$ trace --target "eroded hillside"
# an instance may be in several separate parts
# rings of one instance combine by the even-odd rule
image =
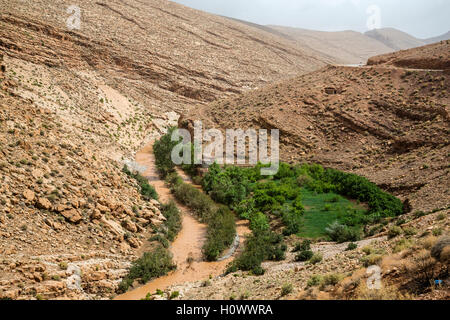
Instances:
[[[450,39],[418,48],[400,51],[388,54],[381,55],[370,58],[367,65],[386,65],[414,69],[445,70],[450,70],[450,52],[448,51]]]
[[[116,284],[124,274],[136,251],[146,239],[144,235],[151,231],[150,224],[159,225],[164,219],[156,201],[144,201],[139,192],[137,182],[121,172],[120,164],[98,153],[101,146],[83,136],[82,130],[77,130],[60,115],[55,114],[50,108],[33,104],[31,99],[24,99],[15,94],[17,83],[0,77],[0,143],[0,173],[1,185],[0,244],[1,266],[0,297],[13,299],[36,298],[84,298],[107,297],[115,292]]]
[[[169,110],[182,111],[194,102],[204,102],[264,85],[271,81],[292,76],[300,72],[310,71],[324,65],[324,59],[315,51],[297,46],[295,42],[223,18],[198,11],[168,1],[156,0],[144,2],[118,1],[107,2],[82,0],[78,2],[81,12],[80,30],[67,30],[66,21],[70,16],[65,10],[73,3],[69,1],[2,1],[0,49],[12,57],[52,67],[69,67],[81,70],[94,70],[111,85],[157,110]]]

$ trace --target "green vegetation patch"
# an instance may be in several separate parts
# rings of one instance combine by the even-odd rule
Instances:
[[[159,246],[152,252],[147,252],[140,258],[133,262],[128,274],[119,285],[119,292],[126,292],[136,279],[142,284],[144,284],[152,279],[160,277],[165,275],[176,268],[176,266],[172,261],[172,256],[169,251],[161,246]]]
[[[147,179],[137,172],[131,172],[127,166],[128,165],[124,165],[122,171],[129,176],[135,179],[138,183],[140,187],[140,192],[143,198],[148,201],[149,200],[153,199],[157,200],[158,199],[158,195],[154,187],[149,184]]]
[[[176,172],[170,157],[174,144],[171,140],[171,135],[174,129],[173,127],[170,131],[154,144],[154,151],[157,165],[162,175],[170,186],[173,193],[176,199],[191,209],[196,215],[198,219],[208,225],[207,238],[203,248],[204,257],[209,261],[215,261],[220,257],[221,253],[232,245],[236,235],[236,231],[235,216],[228,207],[218,205],[207,195],[200,190],[189,184],[183,182]]]
[[[318,238],[324,236],[327,227],[337,220],[340,221],[345,221],[346,217],[349,212],[357,216],[365,215],[367,210],[361,205],[351,201],[333,192],[320,194],[302,187],[301,193],[305,210],[303,217],[303,224],[301,230],[298,234],[299,236],[307,238]]]
[[[283,235],[297,234],[303,237],[317,238],[328,235],[333,241],[354,241],[358,239],[363,225],[379,222],[386,217],[393,217],[403,213],[403,204],[399,199],[385,192],[366,178],[332,169],[326,169],[319,165],[310,165],[306,164],[292,166],[281,162],[279,171],[275,176],[263,177],[259,175],[261,164],[252,168],[242,168],[231,166],[220,168],[217,164],[213,164],[203,180],[203,186],[213,199],[229,206],[237,212],[241,218],[250,219],[251,229],[268,229],[270,219],[279,218],[284,226]],[[333,230],[326,230],[333,225]],[[364,207],[361,203],[365,204],[368,208]]]

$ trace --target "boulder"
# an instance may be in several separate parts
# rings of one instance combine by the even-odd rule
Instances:
[[[73,223],[77,223],[81,221],[82,219],[82,217],[76,209],[71,209],[61,212],[61,213],[67,220]]]
[[[102,218],[102,214],[101,214],[100,210],[96,209],[94,209],[91,214],[90,216],[91,220],[100,220]]]
[[[109,208],[98,203],[97,202],[96,208],[102,213],[108,213],[110,211]]]
[[[130,245],[132,248],[138,248],[140,245],[139,241],[135,238],[131,237],[128,237],[126,240]]]
[[[51,203],[48,199],[44,198],[39,198],[36,204],[36,205],[39,209],[50,210],[52,208],[52,204]]]
[[[35,198],[35,193],[32,191],[28,189],[23,192],[23,197],[25,198],[27,202],[33,202]]]
[[[124,220],[122,223],[122,227],[126,229],[128,231],[133,232],[131,233],[136,233],[138,229],[137,228],[136,224],[128,220]]]

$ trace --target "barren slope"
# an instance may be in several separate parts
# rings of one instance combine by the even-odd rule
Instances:
[[[389,65],[399,67],[415,69],[431,69],[440,70],[450,69],[450,56],[449,45],[450,41],[442,41],[437,43],[417,48],[395,52],[394,53],[377,56],[370,58],[368,62],[369,65]]]
[[[49,107],[34,105],[31,99],[23,99],[16,95],[17,89],[15,82],[4,78],[0,73],[0,243],[0,297],[13,299],[48,298],[105,298],[113,294],[118,283],[135,255],[135,251],[144,241],[151,230],[149,223],[158,224],[164,219],[159,211],[157,202],[147,202],[142,199],[135,181],[121,172],[121,164],[109,159],[102,154],[96,140],[86,138],[84,128],[76,128],[60,115],[54,113]]]
[[[164,111],[168,109],[182,111],[194,102],[211,100],[257,87],[272,81],[315,69],[324,65],[323,60],[314,50],[300,48],[293,42],[266,32],[220,17],[198,11],[167,1],[160,0],[144,1],[93,1],[85,0],[77,2],[81,10],[81,30],[68,31],[65,20],[70,16],[65,12],[71,1],[3,1],[1,16],[0,50],[13,57],[53,67],[68,67],[80,70],[94,70],[117,89],[135,98],[139,97],[146,105]]]

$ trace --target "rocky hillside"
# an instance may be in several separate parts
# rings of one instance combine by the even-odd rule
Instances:
[[[0,297],[16,299],[33,298],[86,298],[107,297],[115,291],[116,286],[135,254],[135,250],[141,246],[146,234],[151,231],[150,224],[158,225],[164,218],[160,212],[156,201],[144,201],[139,193],[139,188],[136,182],[122,173],[120,164],[103,156],[99,150],[101,146],[83,136],[82,130],[74,127],[63,117],[47,107],[34,104],[32,99],[17,96],[18,84],[2,74],[0,78],[0,171],[1,175],[0,202],[0,250],[1,262]],[[6,74],[11,73],[6,66]]]
[[[316,162],[326,166],[353,172],[367,177],[383,188],[409,201],[412,210],[428,211],[450,206],[450,193],[444,186],[449,185],[448,158],[450,149],[449,142],[449,102],[448,89],[450,85],[449,73],[441,71],[415,71],[387,66],[363,67],[341,67],[329,66],[318,71],[230,99],[218,102],[192,112],[180,121],[181,126],[190,127],[194,119],[204,119],[204,127],[229,128],[280,128],[281,159],[288,162]],[[450,48],[446,44],[440,47],[443,56]]]
[[[77,2],[81,13],[80,30],[75,29],[71,31],[65,25],[70,15],[65,11],[73,2],[40,0],[31,2],[9,1],[0,1],[2,9],[1,16],[0,50],[15,58],[57,69],[66,67],[90,73],[94,70],[97,76],[107,79],[107,84],[137,100],[156,111],[182,111],[194,103],[209,101],[264,85],[270,82],[315,69],[331,61],[313,50],[300,47],[296,43],[263,31],[220,17],[198,11],[164,0],[140,1],[116,1],[108,2],[84,0]]]
[[[370,58],[367,65],[386,65],[414,69],[419,69],[450,70],[450,54],[449,50],[450,39],[433,44],[414,49],[404,50],[388,54],[378,56]]]

